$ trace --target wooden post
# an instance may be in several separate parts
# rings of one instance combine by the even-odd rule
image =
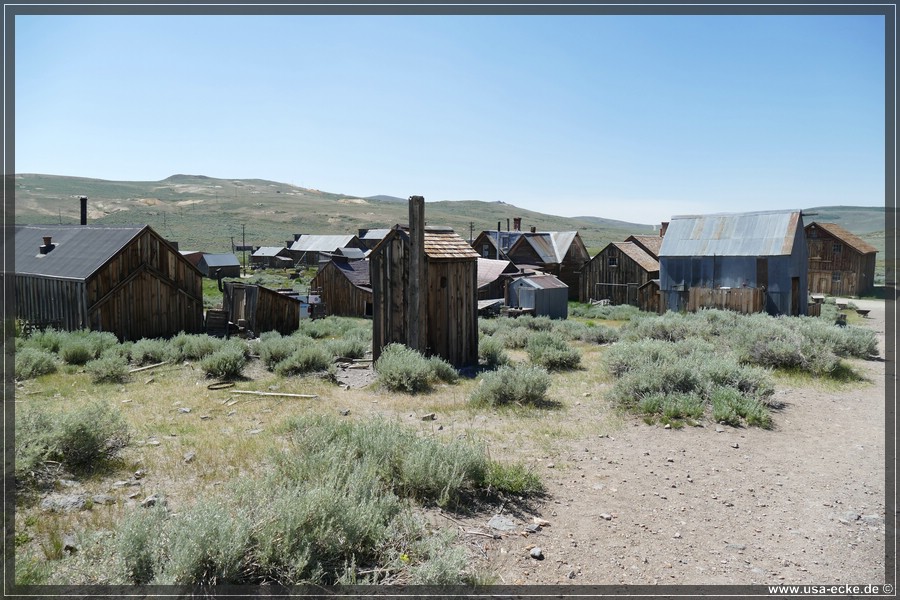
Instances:
[[[425,267],[424,234],[425,225],[424,214],[424,196],[410,196],[409,201],[410,249],[408,286],[407,346],[422,353],[425,351],[425,303],[423,299],[423,291],[426,279]]]

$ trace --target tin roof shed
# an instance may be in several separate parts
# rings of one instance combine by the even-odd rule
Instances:
[[[674,216],[670,221],[660,249],[659,257],[766,256],[786,256],[793,252],[797,227],[801,217],[801,210],[791,210],[725,214]]]

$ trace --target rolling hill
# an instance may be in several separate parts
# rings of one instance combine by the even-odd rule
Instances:
[[[104,224],[128,223],[149,224],[170,240],[179,242],[180,248],[216,252],[230,251],[232,243],[254,245],[282,245],[298,233],[356,233],[359,228],[386,228],[409,220],[406,199],[383,195],[361,198],[260,179],[220,179],[199,175],[177,174],[160,181],[113,181],[76,177],[19,173],[15,178],[15,218],[17,223],[77,223],[79,219],[79,196],[89,196],[88,221]],[[637,224],[591,216],[569,218],[529,211],[507,203],[467,200],[463,201],[430,201],[426,203],[426,219],[429,224],[450,226],[466,239],[486,229],[506,228],[513,218],[521,216],[523,230],[534,226],[539,230],[578,231],[593,255],[611,241],[620,241],[632,234],[654,234],[658,224]],[[816,220],[838,223],[880,249],[879,263],[883,265],[885,245],[885,211],[883,207],[832,206],[807,209],[807,223]]]

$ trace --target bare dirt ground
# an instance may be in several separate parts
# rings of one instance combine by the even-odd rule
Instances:
[[[776,398],[784,407],[775,413],[773,430],[714,425],[670,429],[629,418],[612,432],[605,421],[594,430],[602,433],[555,441],[556,453],[536,459],[535,466],[547,488],[547,496],[529,507],[503,505],[498,513],[514,522],[514,531],[493,530],[487,523],[498,511],[468,517],[433,515],[436,526],[456,525],[469,547],[475,564],[499,574],[498,584],[644,584],[870,584],[885,582],[885,303],[880,301],[853,301],[858,307],[872,309],[865,323],[878,333],[882,360],[851,361],[853,369],[866,380],[835,391],[835,386],[793,388],[777,385]],[[573,418],[584,420],[586,432],[598,416],[595,403],[575,403]],[[536,516],[550,523],[535,533],[525,532]],[[532,548],[539,547],[544,559],[531,558]],[[499,540],[467,531],[500,535]],[[511,458],[518,455],[514,446],[508,448]]]

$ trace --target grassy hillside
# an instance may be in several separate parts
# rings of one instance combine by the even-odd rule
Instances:
[[[16,221],[20,223],[77,223],[79,218],[79,195],[89,196],[89,221],[103,224],[149,224],[169,239],[179,242],[181,248],[209,251],[230,251],[231,241],[256,245],[281,245],[298,233],[357,233],[358,228],[384,228],[408,221],[408,208],[405,199],[388,196],[360,198],[259,179],[219,179],[198,175],[177,174],[157,182],[129,182],[49,175],[21,174],[15,176]],[[657,224],[637,224],[607,219],[600,215],[569,218],[529,211],[507,203],[469,200],[465,201],[427,201],[426,220],[428,224],[449,226],[466,239],[486,229],[506,228],[513,218],[521,217],[524,230],[533,226],[540,230],[577,230],[593,255],[610,242],[619,241],[632,234],[653,234]],[[885,243],[884,208],[835,206],[805,209],[810,215],[805,220],[835,222],[862,237],[879,249],[879,265],[883,271]]]

